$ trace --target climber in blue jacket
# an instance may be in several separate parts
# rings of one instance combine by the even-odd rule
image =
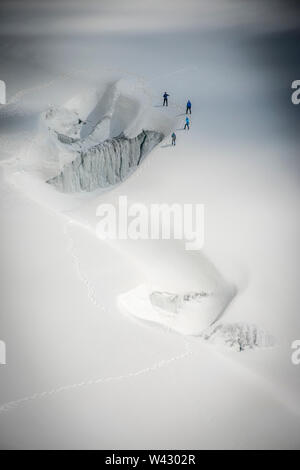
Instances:
[[[174,145],[175,147],[176,143],[176,135],[174,131],[171,136],[172,138],[172,147]]]
[[[185,130],[187,128],[189,131],[189,126],[190,122],[188,117],[186,117],[186,120],[184,128]]]
[[[186,110],[186,114],[188,114],[188,111],[191,115],[191,101],[189,100],[187,101]]]
[[[168,99],[169,95],[166,91],[163,96],[164,100],[163,101],[163,106],[166,106],[164,105],[168,106]]]

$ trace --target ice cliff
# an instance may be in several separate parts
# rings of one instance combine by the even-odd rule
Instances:
[[[46,182],[62,192],[72,193],[82,191],[91,192],[98,188],[105,188],[120,182],[133,172],[147,154],[167,135],[174,126],[174,117],[153,108],[151,98],[144,86],[135,80],[121,79],[114,81],[110,81],[98,89],[93,87],[81,91],[62,105],[51,105],[42,113],[40,121],[40,141],[36,152],[38,164],[44,163],[43,169]]]
[[[106,140],[86,150],[81,150],[75,159],[65,165],[59,175],[49,179],[47,182],[63,192],[92,191],[98,188],[104,188],[115,184],[123,180],[139,165],[142,160],[157,144],[163,140],[164,136],[160,131],[143,131],[133,138],[129,138],[122,134],[120,136]]]

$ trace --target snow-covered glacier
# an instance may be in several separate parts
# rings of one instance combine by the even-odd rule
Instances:
[[[121,183],[136,170],[143,160],[172,130],[177,128],[182,115],[176,106],[165,109],[153,105],[153,98],[149,89],[138,79],[112,77],[109,73],[107,78],[70,81],[60,100],[55,100],[55,104],[44,103],[40,108],[36,135],[21,150],[13,165],[6,167],[14,183],[51,208],[70,213],[75,210],[76,216],[92,228],[98,205],[110,197],[101,190]],[[117,294],[117,302],[121,311],[144,323],[156,324],[185,335],[200,336],[219,320],[228,305],[236,295],[236,287],[227,282],[214,266],[201,252],[193,255],[171,240],[165,245],[163,240],[147,240],[147,246],[137,240],[125,240],[121,243],[117,239],[114,243],[119,251],[133,260],[137,260],[140,278]],[[217,329],[208,340],[212,343],[224,333],[226,337],[227,329]],[[133,186],[129,184],[129,194],[134,193]],[[160,172],[160,163],[155,170]],[[81,202],[89,202],[81,207]],[[120,190],[115,187],[115,194]]]
[[[155,131],[143,131],[134,138],[128,138],[124,134],[112,139],[108,139],[103,142],[88,149],[80,152],[78,156],[72,161],[66,164],[58,176],[53,177],[47,181],[61,191],[65,192],[92,191],[98,188],[104,188],[118,183],[125,179],[140,163],[142,160],[164,137],[163,133]],[[59,140],[69,144],[68,138],[62,139],[62,134],[58,135]]]

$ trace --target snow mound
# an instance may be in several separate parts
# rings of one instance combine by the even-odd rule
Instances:
[[[202,333],[201,337],[206,341],[221,346],[226,347],[238,352],[251,349],[262,348],[268,348],[274,346],[275,342],[273,337],[268,333],[254,325],[242,323],[235,323],[229,324],[223,323],[219,323],[211,326]]]
[[[215,323],[218,319],[230,300],[230,292],[218,291],[209,293],[203,291],[178,294],[168,292],[152,291],[149,286],[142,285],[129,292],[121,295],[118,300],[119,306],[122,312],[145,323],[160,325],[185,335],[198,336],[206,342],[220,347],[227,348],[238,352],[260,348],[269,348],[275,346],[275,340],[270,334],[254,325],[239,322],[235,323]]]
[[[198,336],[215,321],[222,313],[232,298],[233,294],[230,290],[220,289],[212,293],[207,293],[202,291],[183,294],[179,294],[166,292],[152,291],[150,286],[146,285],[141,285],[134,289],[119,296],[118,303],[122,312],[137,319],[145,322],[158,324],[185,335],[193,335]]]

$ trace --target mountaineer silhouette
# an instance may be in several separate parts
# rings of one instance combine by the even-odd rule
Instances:
[[[163,96],[163,106],[166,106],[164,105],[168,106],[168,99],[169,95],[166,91]]]
[[[188,111],[191,115],[191,101],[189,100],[187,101],[186,110],[186,114],[188,114]]]

